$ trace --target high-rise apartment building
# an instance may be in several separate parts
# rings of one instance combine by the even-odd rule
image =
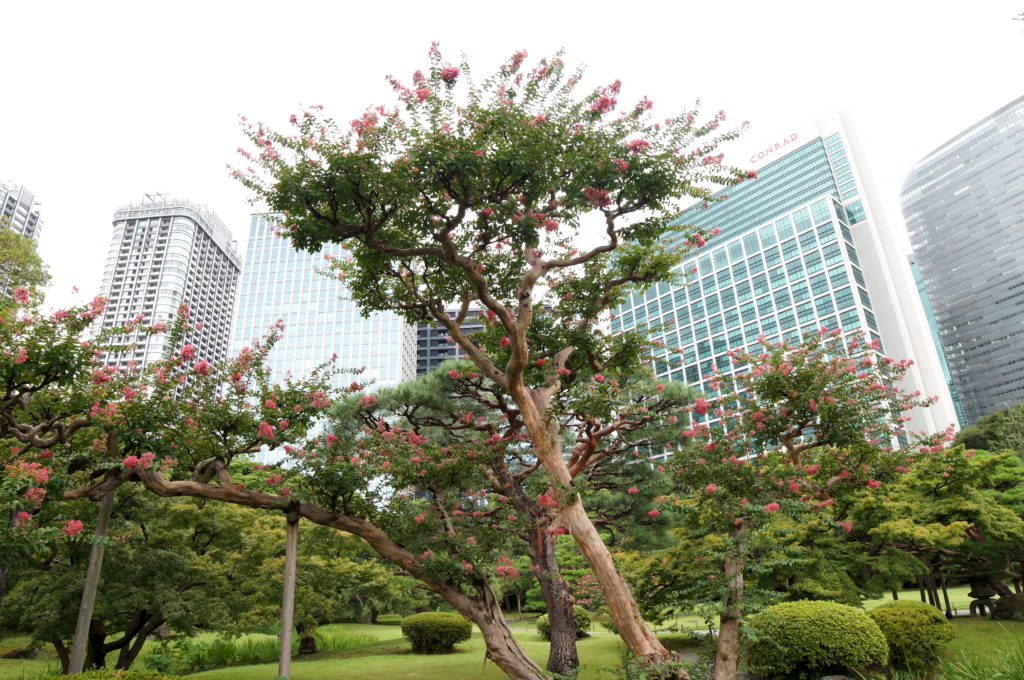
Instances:
[[[937,148],[914,166],[903,187],[902,205],[917,265],[934,311],[938,334],[969,424],[984,415],[1024,401],[1024,96],[976,123]]]
[[[374,386],[393,385],[416,376],[416,345],[414,328],[394,313],[385,312],[363,317],[354,302],[346,296],[344,285],[319,273],[326,264],[324,256],[341,257],[340,245],[329,244],[317,255],[293,249],[289,241],[274,234],[281,218],[274,214],[257,214],[252,216],[234,332],[234,351],[238,351],[264,335],[280,319],[286,324],[282,337],[268,359],[274,378],[279,379],[290,373],[300,377],[337,354],[338,367],[364,369],[358,380],[372,382]],[[339,376],[339,385],[351,383],[353,376]]]
[[[707,379],[716,367],[727,372],[733,368],[727,353],[731,348],[757,349],[762,335],[773,341],[798,342],[803,334],[824,328],[861,333],[880,342],[885,353],[893,357],[915,359],[902,387],[941,397],[935,407],[911,411],[910,429],[939,432],[957,420],[910,268],[885,218],[856,144],[839,115],[822,117],[798,132],[795,128],[755,152],[748,161],[753,166],[765,161],[758,178],[729,188],[716,196],[724,199],[690,207],[675,223],[721,230],[705,247],[691,254],[679,268],[689,276],[679,285],[660,283],[645,291],[637,291],[612,315],[611,331],[642,329],[663,345],[653,359],[657,376],[677,380],[711,393]],[[679,244],[688,237],[683,229],[673,239]]]
[[[205,206],[155,193],[140,203],[123,206],[115,212],[111,243],[100,293],[109,300],[98,326],[104,328],[117,328],[143,313],[147,323],[172,319],[181,304],[188,303],[194,327],[184,341],[198,347],[200,358],[211,361],[222,360],[228,356],[233,308],[241,262],[230,232],[224,223]],[[166,334],[149,336],[127,333],[122,340],[135,346],[123,354],[107,357],[108,363],[124,365],[129,361],[143,363],[158,359],[171,349],[166,346]]]
[[[421,322],[417,326],[417,364],[416,369],[417,375],[425,374],[438,367],[446,360],[465,356],[465,354],[451,338],[444,327],[436,323]],[[483,311],[478,309],[471,311],[461,327],[464,334],[470,334],[482,329],[484,325],[482,317]],[[448,312],[453,318],[458,314],[458,310],[453,309]]]
[[[40,216],[39,206],[33,194],[24,187],[8,182],[0,181],[0,225],[6,226],[18,233],[38,240],[42,227]]]

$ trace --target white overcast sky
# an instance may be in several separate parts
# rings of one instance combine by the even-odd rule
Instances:
[[[525,0],[518,2],[321,2],[303,1],[47,2],[4,2],[0,35],[0,177],[28,186],[41,202],[44,225],[40,251],[55,274],[49,304],[68,304],[74,284],[90,297],[98,292],[115,208],[156,190],[207,204],[224,219],[243,248],[251,209],[244,190],[229,178],[224,164],[240,161],[233,151],[244,142],[236,121],[239,113],[281,127],[300,104],[322,104],[339,119],[355,118],[367,105],[392,102],[385,74],[407,77],[425,64],[430,41],[436,39],[453,62],[465,51],[479,76],[488,73],[515,49],[526,48],[532,59],[565,47],[569,64],[586,63],[590,86],[621,78],[624,105],[649,95],[659,113],[669,116],[699,97],[708,112],[725,109],[732,121],[751,121],[744,149],[770,142],[793,123],[819,112],[842,108],[853,117],[891,220],[899,225],[898,192],[912,163],[956,133],[1024,93],[1024,23],[1012,18],[1024,11],[1024,0],[800,2],[692,2]],[[746,166],[740,146],[726,160]]]

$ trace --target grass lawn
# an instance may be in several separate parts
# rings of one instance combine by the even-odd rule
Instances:
[[[956,586],[947,588],[951,606],[955,609],[964,614],[968,613],[971,599],[967,595],[970,590],[970,586]],[[866,600],[863,604],[864,608],[869,610],[887,602],[892,602],[892,597],[890,593],[882,598],[874,600]],[[920,592],[915,589],[913,590],[905,590],[899,592],[899,599],[903,600],[920,601]],[[938,596],[942,599],[941,590]]]
[[[954,631],[954,637],[947,648],[949,658],[955,658],[962,654],[980,660],[984,660],[996,652],[1012,648],[1024,641],[1024,622],[993,621],[979,618],[959,617],[952,620]]]
[[[468,642],[458,645],[454,654],[432,656],[412,655],[398,625],[340,624],[324,627],[326,633],[331,631],[374,636],[378,642],[360,648],[343,652],[325,652],[294,660],[292,675],[295,680],[382,680],[403,679],[426,680],[499,680],[506,676],[491,662],[484,663],[484,647],[482,639],[476,630]],[[1024,638],[1024,622],[995,622],[984,619],[962,617],[953,620],[955,636],[948,649],[948,657],[954,660],[964,655],[984,662],[1000,650],[1011,648]],[[624,647],[618,637],[598,629],[589,637],[579,641],[578,647],[583,667],[579,680],[615,680],[619,674],[615,671]],[[59,667],[51,650],[45,647],[36,660],[0,660],[0,680],[29,680]],[[276,677],[276,663],[223,668],[193,675],[196,680],[271,680]],[[548,646],[533,630],[517,630],[514,634],[526,652],[541,665],[545,663]],[[692,639],[682,633],[663,637],[669,648],[694,652]],[[5,638],[0,645],[0,652],[28,644],[27,638]],[[513,622],[513,628],[525,628],[526,622]]]
[[[293,680],[379,680],[388,679],[445,680],[500,680],[506,676],[491,662],[484,663],[484,643],[476,630],[470,640],[457,646],[454,654],[425,656],[410,654],[398,626],[370,626],[355,624],[341,624],[337,627],[347,632],[376,635],[379,641],[374,645],[347,652],[319,654],[307,660],[299,659],[292,663]],[[599,630],[590,637],[579,641],[578,648],[584,668],[580,675],[581,680],[611,680],[616,677],[613,669],[619,662],[624,647],[618,637]],[[240,666],[209,671],[191,676],[199,680],[272,680],[276,675],[276,664],[254,666]],[[534,632],[516,631],[515,636],[526,652],[543,666],[549,645]]]

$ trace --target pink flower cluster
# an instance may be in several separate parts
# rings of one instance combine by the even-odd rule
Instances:
[[[62,525],[61,531],[69,537],[73,537],[79,534],[84,529],[84,525],[82,521],[77,519],[66,520]]]
[[[606,207],[611,205],[612,201],[608,191],[589,186],[584,189],[583,194],[584,198],[590,203],[596,207]]]

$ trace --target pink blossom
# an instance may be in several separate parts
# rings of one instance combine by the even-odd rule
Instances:
[[[423,87],[425,88],[419,88],[415,90],[415,94],[419,103],[423,103],[430,95],[430,89]]]
[[[32,517],[30,513],[26,511],[21,511],[16,514],[14,521],[14,527],[19,528],[26,527],[32,524]]]
[[[185,344],[182,348],[180,353],[183,359],[187,360],[191,360],[195,356],[196,352],[196,347],[190,344]]]
[[[211,371],[211,366],[207,360],[201,360],[195,365],[194,370],[197,375],[209,375]]]
[[[644,140],[638,139],[629,142],[628,147],[631,152],[636,153],[640,153],[648,149],[651,145],[650,143]]]
[[[605,381],[605,377],[601,374],[597,374],[594,376],[594,380],[599,383],[603,383]]]
[[[463,377],[461,372],[455,369],[453,369],[448,372],[449,377],[453,379],[459,379]]]
[[[660,515],[662,513],[657,509],[652,509],[647,513],[649,517],[656,517]]]
[[[285,419],[282,419],[278,421],[278,428],[283,431],[289,429],[290,425],[289,421]]]
[[[444,83],[450,86],[454,84],[461,72],[459,68],[449,65],[441,70],[441,77]]]
[[[22,304],[26,304],[30,302],[30,292],[27,288],[21,287],[16,287],[13,293],[13,296],[16,301]]]
[[[263,439],[272,439],[275,435],[274,428],[268,422],[264,421],[259,424],[259,437]]]
[[[879,488],[880,484],[879,480],[873,479],[868,479],[867,484],[870,488],[875,489]]]
[[[639,491],[638,487],[634,486],[631,486],[627,491],[628,494],[633,495],[637,494]]]
[[[500,339],[499,344],[502,348],[506,348],[511,345],[511,340],[506,336],[504,336]]]
[[[140,460],[136,455],[131,455],[123,458],[122,465],[126,468],[131,468],[133,469],[139,467]]]
[[[265,480],[268,485],[272,487],[279,485],[283,480],[282,475],[278,474],[272,474]]]
[[[779,510],[781,506],[776,502],[772,502],[765,505],[763,509],[765,513],[771,514]]]
[[[707,414],[710,408],[710,403],[702,397],[698,397],[695,401],[693,406],[695,412],[701,415]]]
[[[715,492],[717,490],[717,486],[713,483],[709,483],[706,488],[706,491],[709,493]]]
[[[630,164],[622,158],[613,158],[611,162],[615,165],[618,172],[625,172],[629,170]]]
[[[264,404],[265,408],[272,410],[277,410],[278,406],[276,402],[272,399],[267,399]]]
[[[82,521],[77,519],[71,519],[65,521],[61,527],[61,531],[70,537],[74,537],[84,529],[84,525]]]
[[[142,469],[148,469],[157,456],[152,452],[146,452],[142,454],[139,460]]]
[[[46,489],[39,487],[32,487],[24,495],[24,499],[27,503],[34,504],[42,503],[46,495]]]
[[[608,112],[613,109],[617,102],[615,98],[605,95],[599,97],[590,107],[591,111],[600,115]]]
[[[583,194],[584,198],[590,203],[596,207],[606,207],[612,204],[612,200],[608,191],[589,186],[584,189]]]
[[[361,408],[369,410],[373,408],[376,403],[376,395],[365,395],[360,398],[359,403]]]
[[[28,353],[27,349],[23,347],[19,347],[14,359],[14,364],[21,364],[26,362],[28,358]]]

